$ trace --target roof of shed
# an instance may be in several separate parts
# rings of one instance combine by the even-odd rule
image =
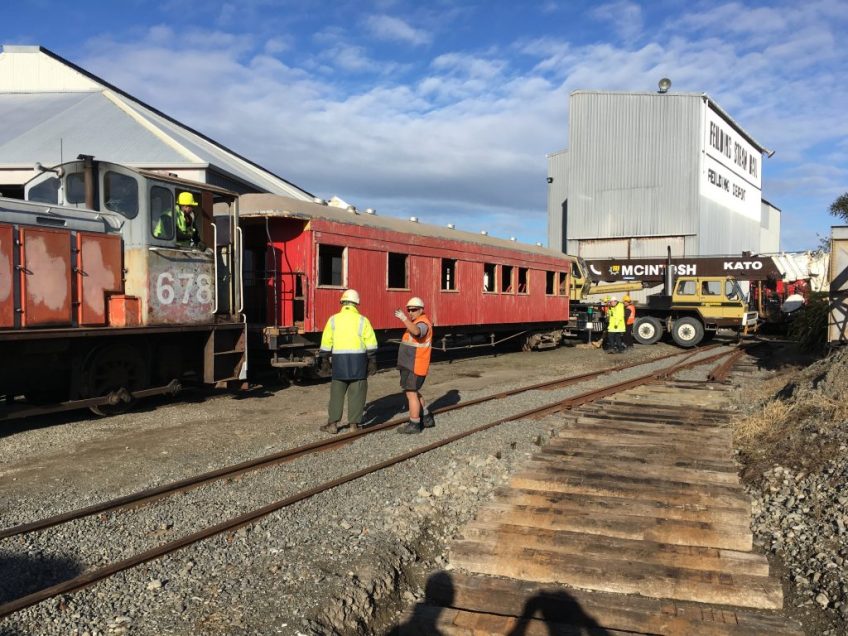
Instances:
[[[569,258],[561,252],[544,247],[527,244],[449,228],[416,222],[398,218],[382,216],[344,209],[324,204],[292,199],[284,196],[264,194],[244,194],[239,198],[239,217],[244,218],[281,217],[302,219],[307,221],[320,219],[340,223],[381,229],[440,239],[453,240],[511,250],[516,250],[538,255],[560,259]]]
[[[40,46],[5,46],[0,56],[0,118],[4,123],[0,135],[0,165],[7,167],[30,167],[37,161],[56,164],[82,153],[110,161],[136,167],[211,168],[261,190],[310,200],[311,194],[206,136]]]
[[[611,91],[589,90],[575,90],[569,95],[618,95],[652,97],[659,99],[679,98],[692,99],[696,98],[703,100],[712,108],[717,112],[735,129],[760,152],[766,154],[769,158],[775,153],[761,144],[735,120],[716,102],[707,93],[670,92],[664,93],[645,91]]]

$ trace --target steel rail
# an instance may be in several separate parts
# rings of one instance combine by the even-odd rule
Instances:
[[[334,438],[325,439],[221,468],[194,476],[130,494],[38,520],[13,526],[0,530],[0,539],[7,538],[52,527],[96,514],[113,511],[144,502],[149,502],[198,487],[207,483],[288,462],[312,453],[332,449],[351,443],[360,437],[400,425],[406,421],[406,417],[399,417],[384,423],[350,432]],[[546,390],[560,388],[602,375],[682,355],[689,357],[694,354],[689,351],[672,353],[633,365],[623,364],[564,378],[543,382],[482,397],[434,410],[433,414],[440,414],[515,395],[532,390]]]
[[[600,388],[558,402],[554,405],[546,405],[513,415],[461,432],[318,485],[267,505],[116,562],[0,605],[0,618],[4,617],[58,595],[77,591],[120,572],[176,551],[182,548],[225,532],[238,529],[272,513],[331,489],[475,434],[505,423],[554,413],[666,377],[692,366],[706,364],[731,352],[722,352],[708,358],[685,362],[610,386]]]
[[[290,461],[311,453],[336,448],[351,442],[362,436],[397,426],[407,421],[403,416],[381,424],[354,431],[334,438],[322,440],[218,469],[157,487],[148,489],[72,511],[52,516],[44,519],[7,528],[0,531],[0,539],[47,528],[95,514],[116,510],[138,503],[154,500],[189,490],[210,482]],[[669,354],[634,364],[621,364],[599,370],[510,390],[434,410],[435,415],[534,390],[548,390],[567,386],[608,373],[615,372],[683,355],[690,357],[696,353],[688,351]],[[711,345],[697,350],[702,351],[721,345]]]

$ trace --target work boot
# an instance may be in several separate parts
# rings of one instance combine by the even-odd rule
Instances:
[[[424,428],[430,428],[435,427],[435,419],[433,414],[429,411],[423,414],[422,423]]]
[[[320,430],[332,434],[337,434],[339,431],[339,429],[336,422],[330,422],[320,427]]]
[[[410,420],[398,428],[398,432],[402,434],[417,434],[422,432],[423,428],[420,421],[414,422]]]

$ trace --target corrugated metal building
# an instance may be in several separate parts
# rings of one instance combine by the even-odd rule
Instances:
[[[664,256],[668,245],[677,256],[775,251],[779,242],[780,210],[761,200],[761,161],[769,152],[706,95],[673,93],[624,93],[576,91],[570,95],[569,124],[570,148],[548,156],[548,235],[550,247],[585,257],[631,257]]]
[[[312,199],[311,194],[57,55],[43,47],[5,45],[0,53],[0,168],[0,192],[7,196],[22,197],[24,183],[35,175],[34,163],[52,166],[84,154],[133,167],[170,172],[184,178],[208,183],[240,192],[268,192],[305,200]]]

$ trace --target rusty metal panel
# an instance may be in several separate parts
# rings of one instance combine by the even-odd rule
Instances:
[[[0,328],[14,328],[15,316],[14,289],[14,245],[15,232],[13,227],[9,225],[0,225]]]
[[[77,291],[79,295],[78,321],[80,325],[105,325],[107,321],[107,294],[123,291],[122,274],[122,245],[120,235],[99,235],[80,232],[76,235],[80,262],[77,274]]]
[[[20,229],[22,245],[21,293],[22,297],[22,323],[23,327],[71,325],[72,321],[72,288],[71,279],[72,265],[71,234],[66,231],[24,227]]]
[[[212,250],[204,251],[157,247],[148,249],[148,299],[146,324],[205,324],[214,322],[213,312],[215,301],[213,254]]]

